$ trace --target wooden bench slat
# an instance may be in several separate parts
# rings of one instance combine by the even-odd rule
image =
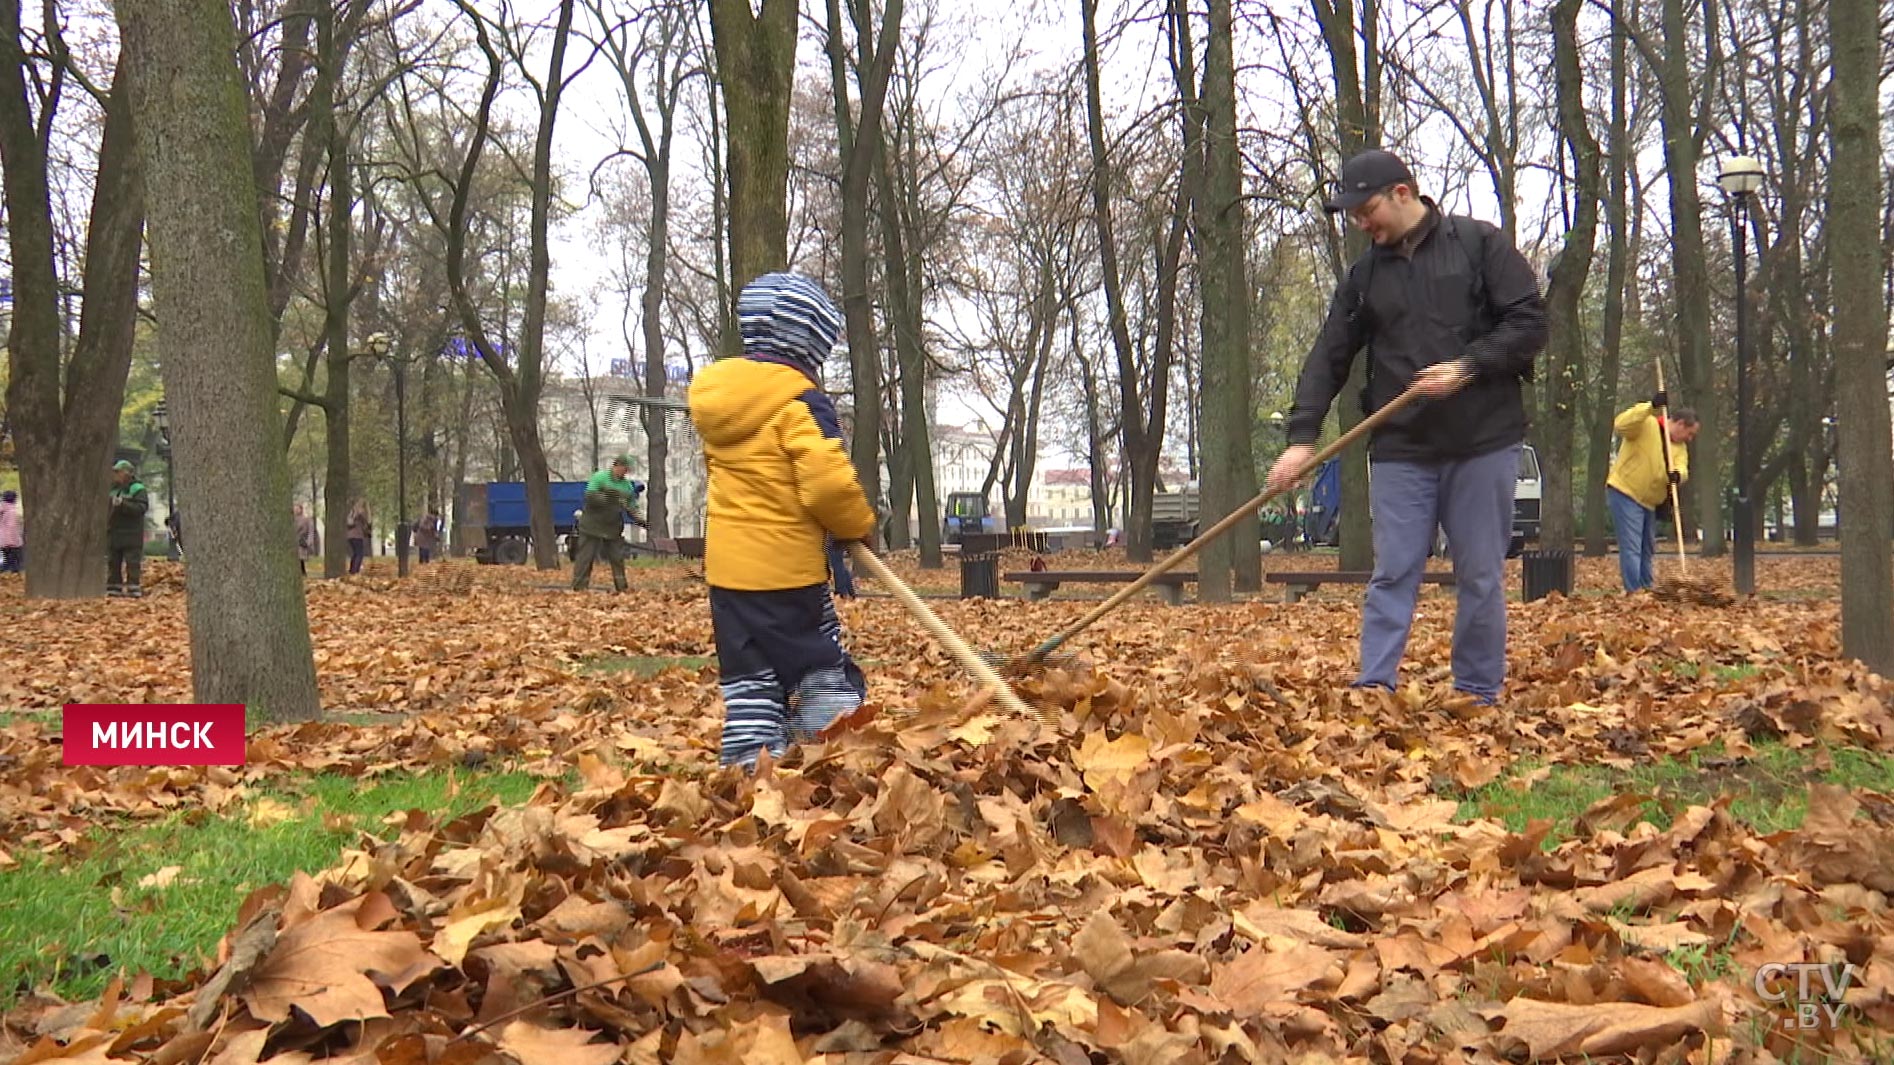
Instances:
[[[1004,578],[1009,581],[1028,582],[1116,583],[1130,583],[1144,576],[1143,572],[1097,571],[1015,571],[1004,574]],[[1170,571],[1157,576],[1154,581],[1172,583],[1190,583],[1197,581],[1197,574],[1189,571]]]
[[[1048,598],[1063,583],[1133,583],[1144,575],[1144,571],[1102,571],[1082,570],[1064,571],[1042,570],[1038,571],[1014,571],[1003,574],[1005,581],[1026,584],[1029,597],[1036,600]],[[1183,585],[1197,581],[1197,573],[1190,571],[1170,571],[1155,576],[1151,582],[1169,605],[1181,605],[1183,598]]]
[[[1264,574],[1264,582],[1284,585],[1284,602],[1293,604],[1325,583],[1356,584],[1368,584],[1372,577],[1372,571],[1347,571],[1333,570],[1302,572],[1268,572]],[[1424,571],[1420,583],[1440,585],[1456,585],[1456,576],[1450,571]]]
[[[1367,584],[1372,576],[1372,571],[1313,571],[1309,572],[1266,572],[1263,579],[1268,583],[1307,584],[1339,583],[1354,584]],[[1450,571],[1425,571],[1422,576],[1423,583],[1454,583],[1455,575]]]

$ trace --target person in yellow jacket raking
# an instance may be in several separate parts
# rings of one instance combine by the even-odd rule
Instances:
[[[1668,409],[1666,393],[1658,391],[1651,401],[1633,405],[1614,418],[1614,430],[1621,439],[1618,455],[1607,480],[1607,500],[1615,526],[1623,587],[1631,593],[1653,586],[1654,580],[1655,528],[1659,509],[1669,502],[1671,482],[1681,484],[1688,476],[1688,445],[1698,433],[1700,423],[1696,414],[1688,408]],[[1665,440],[1668,436],[1668,476]]]
[[[791,742],[808,742],[839,717],[859,707],[865,698],[865,679],[840,642],[840,626],[830,594],[827,540],[873,542],[877,518],[843,448],[837,411],[821,385],[821,365],[840,337],[842,317],[820,285],[801,274],[771,273],[750,281],[737,298],[737,315],[743,355],[716,361],[696,374],[689,391],[690,413],[704,444],[709,479],[705,566],[725,713],[719,763],[753,768],[764,749],[781,759]]]

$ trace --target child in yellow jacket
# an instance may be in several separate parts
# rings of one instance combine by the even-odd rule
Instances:
[[[1650,402],[1636,404],[1617,415],[1613,426],[1622,443],[1607,481],[1607,501],[1615,525],[1623,586],[1628,593],[1652,586],[1654,569],[1656,511],[1669,499],[1670,485],[1688,479],[1688,445],[1700,429],[1696,413],[1684,407],[1666,411],[1666,395],[1659,391]]]
[[[774,272],[746,285],[736,305],[744,355],[717,361],[696,374],[689,392],[690,413],[704,443],[709,479],[705,566],[725,709],[720,764],[753,766],[764,749],[781,758],[791,741],[807,741],[866,697],[863,676],[840,642],[840,627],[830,595],[827,541],[872,541],[876,519],[841,443],[839,419],[820,382],[820,367],[839,337],[842,317],[818,283],[800,275]]]

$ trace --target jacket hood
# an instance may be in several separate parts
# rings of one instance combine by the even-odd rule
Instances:
[[[753,435],[791,401],[816,387],[803,372],[788,365],[743,357],[731,357],[713,363],[695,375],[689,390],[690,413],[700,435],[708,444],[731,445]]]

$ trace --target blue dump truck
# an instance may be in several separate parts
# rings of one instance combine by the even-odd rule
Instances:
[[[456,517],[465,543],[478,562],[517,565],[528,561],[532,541],[525,482],[489,482],[482,484],[462,484],[457,495]],[[554,481],[549,483],[554,532],[561,540],[561,549],[571,555],[578,514],[583,505],[585,481]]]

